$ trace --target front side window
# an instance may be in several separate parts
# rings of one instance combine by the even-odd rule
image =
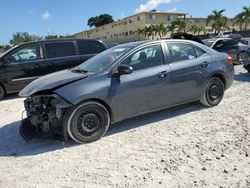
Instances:
[[[53,58],[64,57],[76,55],[73,42],[59,42],[55,43],[46,43],[45,46],[46,51],[47,55],[47,58]]]
[[[122,64],[126,64],[131,66],[135,70],[139,70],[157,66],[165,64],[164,63],[163,53],[162,50],[161,45],[157,45],[155,46],[147,47],[136,52],[132,55],[127,58]]]
[[[32,45],[25,47],[19,49],[10,55],[8,58],[11,63],[20,63],[35,60],[41,59],[40,49],[40,45],[38,44],[34,45]]]
[[[196,54],[194,47],[192,45],[183,43],[168,43],[167,46],[168,46],[170,58],[169,57],[171,63],[176,62],[190,60],[195,59],[197,57]]]

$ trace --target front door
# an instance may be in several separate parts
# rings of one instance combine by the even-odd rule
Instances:
[[[171,104],[171,90],[170,81],[168,77],[170,69],[169,65],[165,64],[162,48],[161,44],[146,47],[137,51],[128,57],[122,64],[126,64],[132,66],[134,70],[134,72],[128,75],[122,75],[118,78],[112,78],[114,79],[118,79],[117,84],[113,85],[112,88],[115,92],[115,101],[117,105],[118,110],[120,114],[121,118],[126,118],[152,111],[163,107]]]
[[[7,77],[9,87],[9,91],[13,92],[17,92],[24,88],[27,85],[34,80],[46,74],[47,73],[45,68],[44,61],[42,54],[41,46],[38,42],[37,44],[33,44],[22,46],[16,49],[16,50],[9,54],[4,58],[9,62],[4,65],[5,67],[6,79]]]

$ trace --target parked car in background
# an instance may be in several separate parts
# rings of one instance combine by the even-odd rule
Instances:
[[[241,39],[241,43],[245,44],[246,45],[250,48],[250,37],[248,38],[243,38]]]
[[[0,56],[0,100],[7,94],[12,93],[17,93],[31,82],[40,77],[50,73],[74,67],[84,62],[95,55],[107,49],[106,45],[100,41],[95,40],[75,39],[62,39],[58,40],[53,40],[34,42],[27,43],[16,46]]]
[[[207,39],[203,40],[204,44],[217,51],[229,54],[233,59],[234,64],[244,64],[244,60],[246,60],[250,54],[248,53],[249,47],[246,45],[240,42],[235,41],[234,39],[228,38],[213,38],[211,39]]]
[[[237,34],[223,35],[223,37],[219,36],[218,36],[214,38],[202,40],[195,36],[190,34],[184,33],[176,33],[172,34],[171,38],[176,39],[182,39],[191,40],[204,44],[209,47],[219,52],[226,53],[232,57],[233,58],[233,62],[235,65],[240,64],[246,64],[247,59],[249,59],[250,55],[250,48],[246,45],[240,42],[241,36],[242,35]]]
[[[221,102],[225,90],[229,88],[233,82],[234,78],[234,68],[232,64],[232,58],[224,53],[220,53],[206,46],[196,42],[185,40],[160,40],[158,41],[151,41],[137,42],[119,45],[103,52],[75,68],[59,72],[45,76],[36,80],[30,84],[18,94],[22,97],[26,97],[25,103],[25,107],[27,114],[27,118],[23,120],[20,127],[20,131],[24,138],[28,140],[33,138],[38,134],[51,130],[57,133],[63,134],[66,141],[68,136],[78,143],[91,142],[97,140],[105,134],[111,124],[136,116],[147,113],[194,101],[198,101],[207,106],[216,106]]]

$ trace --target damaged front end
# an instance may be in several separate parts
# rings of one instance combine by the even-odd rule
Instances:
[[[20,131],[21,135],[25,138],[25,140],[29,141],[41,135],[42,133],[47,132],[51,130],[55,133],[59,134],[63,134],[63,123],[62,118],[67,109],[71,107],[71,104],[61,97],[55,94],[51,94],[53,95],[35,95],[27,98],[24,103],[26,112],[27,114],[27,118],[23,119],[20,126]]]

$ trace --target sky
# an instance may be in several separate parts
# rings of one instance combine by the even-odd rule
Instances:
[[[149,11],[153,9],[166,12],[183,12],[188,14],[193,17],[205,17],[211,13],[214,10],[226,9],[225,16],[232,17],[241,11],[244,5],[250,5],[250,0],[90,0],[92,1],[86,0],[0,0],[0,44],[5,44],[9,42],[12,37],[12,34],[16,32],[27,32],[41,36],[44,36],[50,34],[74,34],[82,31],[88,29],[87,22],[88,18],[105,13],[112,15],[115,20],[129,16],[142,11]]]

